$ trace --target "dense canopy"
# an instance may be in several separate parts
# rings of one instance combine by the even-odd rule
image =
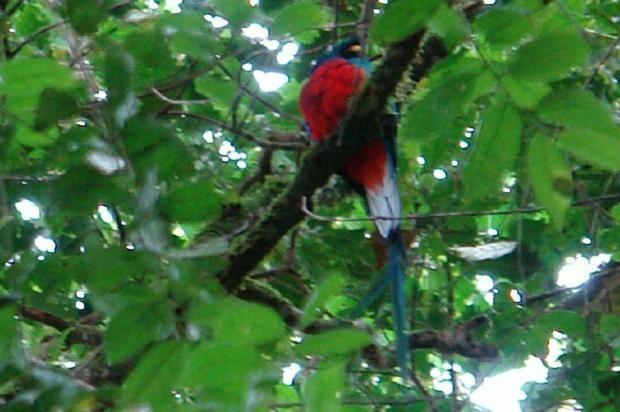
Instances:
[[[532,411],[620,411],[620,87],[620,2],[609,0],[456,0],[0,0],[0,409],[8,411],[92,411],[115,410],[190,411],[404,411],[517,410]],[[393,317],[385,300],[375,303],[356,319],[350,313],[381,271],[385,256],[363,202],[337,175],[346,157],[378,135],[380,115],[388,108],[399,108],[398,154],[404,237],[408,246],[406,292],[413,379],[404,382],[395,365]],[[357,33],[374,65],[371,79],[334,136],[321,144],[310,144],[296,101],[313,63],[337,41]]]

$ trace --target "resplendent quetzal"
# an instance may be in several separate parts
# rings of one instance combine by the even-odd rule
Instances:
[[[359,96],[369,77],[370,61],[363,56],[361,46],[358,39],[352,37],[336,46],[331,52],[318,60],[300,94],[299,105],[313,141],[321,141],[337,130],[355,99]],[[340,172],[365,199],[370,217],[400,218],[400,201],[396,176],[396,152],[395,148],[396,128],[396,115],[386,115],[382,121],[383,137],[367,144],[346,160],[344,169]],[[404,379],[408,378],[409,345],[405,329],[405,300],[403,287],[404,279],[405,254],[398,219],[375,219],[375,223],[380,236],[386,244],[388,251],[388,260],[386,274],[374,284],[369,292],[358,304],[358,308],[362,310],[384,293],[388,286],[391,290],[394,326],[396,333],[396,352],[398,365]]]

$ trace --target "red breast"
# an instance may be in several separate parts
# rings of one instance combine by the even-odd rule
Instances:
[[[364,70],[350,63],[344,58],[333,58],[316,68],[301,91],[299,102],[301,112],[311,132],[311,138],[316,141],[322,140],[335,130],[348,111],[352,97],[361,91],[366,77]]]

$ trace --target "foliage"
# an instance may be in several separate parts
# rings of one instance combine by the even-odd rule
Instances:
[[[0,0],[0,259],[0,410],[130,410],[142,405],[157,411],[307,410],[312,411],[428,410],[476,410],[468,396],[473,389],[463,383],[444,391],[436,376],[452,371],[453,383],[470,373],[480,385],[487,376],[522,366],[529,357],[546,358],[553,335],[567,346],[546,382],[526,384],[525,410],[553,410],[572,401],[590,412],[620,410],[620,331],[619,312],[620,199],[620,88],[618,2],[603,0],[511,0],[492,5],[431,0],[349,1],[222,0],[174,2],[133,0]],[[309,151],[295,100],[312,63],[335,39],[356,31],[369,34],[369,54],[381,56],[424,29],[417,56],[393,97],[402,109],[399,134],[400,184],[404,212],[418,217],[402,221],[411,246],[407,282],[416,383],[402,382],[394,366],[392,320],[381,302],[354,323],[349,314],[380,272],[382,253],[361,201],[335,177],[308,202],[316,214],[354,218],[322,221],[310,216],[286,234],[301,209],[274,218],[283,224],[260,229],[279,243],[256,265],[238,270],[242,288],[229,288],[224,279],[236,252],[254,253],[257,222],[271,213],[274,200],[298,204],[285,189],[294,178],[305,183],[299,155]],[[570,256],[592,257],[603,253],[612,256],[582,286],[558,289],[555,276]],[[259,81],[271,72],[286,73],[289,82],[275,91],[262,91]],[[282,370],[293,362],[303,369],[292,384],[282,381]],[[290,42],[303,46],[293,61],[283,63],[281,52]],[[248,36],[247,26],[257,24],[270,30],[269,40]],[[481,275],[493,281],[490,291],[479,288]],[[377,66],[395,64],[388,57]]]

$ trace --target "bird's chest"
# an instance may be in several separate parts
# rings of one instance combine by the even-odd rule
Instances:
[[[364,86],[366,78],[365,71],[343,59],[333,59],[323,64],[315,70],[308,81],[302,89],[300,96],[300,109],[310,129],[313,140],[321,140],[335,130],[346,114],[355,96],[359,95]]]

